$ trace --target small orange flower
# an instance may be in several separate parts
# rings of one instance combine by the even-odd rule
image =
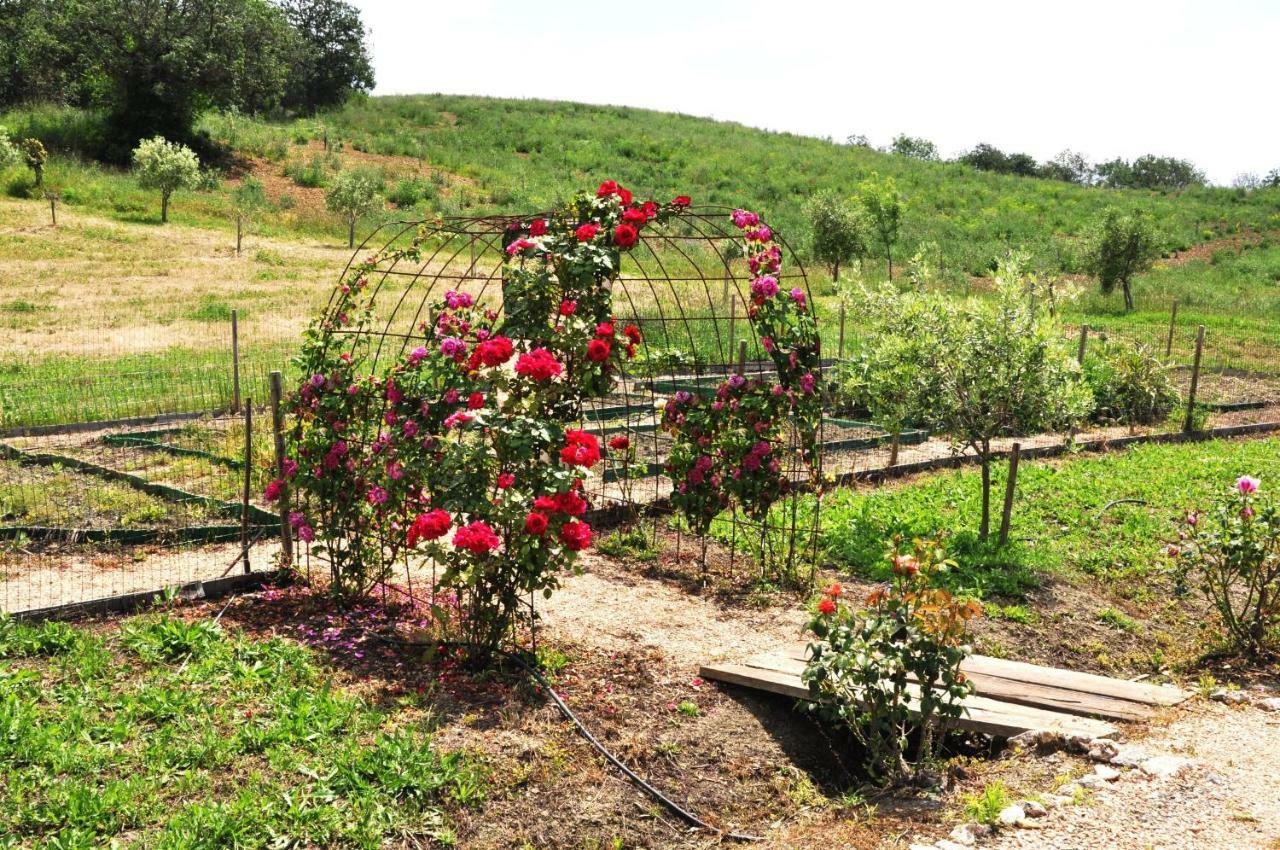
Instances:
[[[829,615],[834,614],[837,609],[837,606],[834,600],[828,596],[824,596],[824,598],[819,602],[818,607],[819,612],[825,615]]]
[[[824,593],[828,596],[835,598],[841,596],[843,592],[843,588],[839,582],[833,582]]]

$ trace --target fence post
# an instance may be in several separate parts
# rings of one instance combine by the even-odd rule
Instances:
[[[1197,336],[1191,378],[1187,401],[1186,415],[1183,428],[1183,432],[1192,432],[1194,424],[1194,413],[1205,333],[1205,325],[1198,325]]]
[[[837,360],[842,361],[844,357],[845,337],[846,315],[846,305],[842,302],[840,306],[839,317],[838,345],[837,348]]]
[[[1016,481],[1020,456],[1020,443],[1014,442],[1011,447],[1008,472],[1003,507],[999,537],[999,546],[1007,545],[1011,521],[1011,516],[1013,501],[1016,489]]]
[[[1178,301],[1175,299],[1172,304],[1170,321],[1169,326],[1166,344],[1166,358],[1170,358],[1175,332],[1175,327],[1178,309]]]
[[[276,369],[270,373],[270,396],[272,415],[272,425],[277,476],[280,480],[285,482],[281,490],[279,509],[281,525],[281,567],[287,567],[292,564],[293,554],[292,530],[289,519],[290,507],[289,488],[285,473],[285,451],[283,429],[284,425],[281,406],[282,398],[282,373]]]
[[[241,507],[241,540],[242,556],[245,575],[251,572],[248,526],[249,517],[252,474],[252,398],[246,400],[244,414],[245,436],[243,490],[243,495]]]
[[[730,357],[732,358],[735,346],[736,326],[736,311],[737,299],[735,298],[730,301],[729,327],[728,336],[728,348]]]
[[[1077,358],[1078,364],[1082,365],[1085,357],[1089,328],[1088,324],[1082,324],[1080,331],[1080,336],[1078,346]]]
[[[243,214],[236,214],[236,256],[240,256],[241,252],[242,244]]]
[[[745,375],[746,362],[748,347],[748,341],[744,339],[739,342],[738,358],[737,361],[736,372],[740,377]]]
[[[232,355],[232,413],[238,413],[241,405],[240,386],[239,351],[238,338],[238,310],[232,308],[231,315]]]
[[[56,203],[59,198],[58,193],[48,192],[47,191],[46,196],[50,205],[52,227],[57,227]]]

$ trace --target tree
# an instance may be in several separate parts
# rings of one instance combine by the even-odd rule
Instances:
[[[1243,172],[1238,174],[1233,180],[1232,187],[1247,192],[1260,188],[1263,184],[1262,178],[1254,172]]]
[[[846,137],[846,144],[853,147],[870,148],[872,147],[868,137],[864,134],[852,134]]]
[[[266,196],[263,184],[252,176],[245,176],[233,192],[232,198],[236,221],[236,254],[240,255],[243,230],[247,225],[252,223],[258,213],[266,204]]]
[[[348,248],[353,248],[356,224],[360,218],[378,208],[381,202],[379,194],[380,184],[375,176],[367,172],[359,170],[341,171],[335,178],[325,195],[327,208],[331,211],[343,216],[348,225],[349,237]]]
[[[1084,253],[1085,266],[1089,273],[1098,279],[1104,294],[1110,294],[1118,283],[1122,287],[1126,312],[1135,308],[1130,284],[1133,276],[1147,270],[1162,253],[1162,243],[1149,214],[1140,212],[1126,213],[1110,205],[1105,209],[1086,234]]]
[[[281,0],[279,4],[297,37],[287,93],[283,105],[313,113],[320,108],[342,105],[353,92],[367,92],[373,88],[375,81],[371,60],[366,44],[366,32],[358,9],[344,0]]]
[[[21,151],[25,164],[32,170],[35,182],[34,189],[42,189],[44,181],[44,170],[48,160],[48,154],[46,148],[39,139],[31,138],[25,138],[21,144]]]
[[[858,199],[883,247],[888,265],[888,276],[892,281],[893,273],[892,248],[898,237],[903,205],[892,177],[880,178],[874,175],[860,184],[858,192]]]
[[[1261,180],[1261,187],[1266,188],[1280,188],[1280,168],[1274,168]]]
[[[8,168],[18,164],[22,159],[22,155],[17,146],[11,140],[8,134],[7,128],[0,126],[0,172]]]
[[[867,239],[871,235],[867,217],[860,205],[852,205],[844,201],[835,192],[825,191],[812,196],[805,208],[811,225],[811,249],[814,257],[831,269],[833,283],[839,279],[840,266],[856,258],[863,258],[867,252]]]
[[[937,161],[939,157],[938,149],[934,143],[921,137],[912,137],[905,134],[900,134],[894,137],[890,145],[890,152],[907,157],[927,161]]]
[[[1097,173],[1102,183],[1111,188],[1173,189],[1180,190],[1195,185],[1203,185],[1206,177],[1189,161],[1176,158],[1151,155],[1142,155],[1131,163],[1119,158],[1097,165]]]
[[[195,186],[199,178],[199,161],[195,153],[184,145],[168,141],[162,137],[157,136],[140,143],[133,152],[132,158],[139,185],[145,189],[156,189],[161,192],[162,206],[162,222],[167,222],[170,200],[174,191]]]
[[[1094,181],[1094,168],[1083,154],[1065,148],[1051,160],[1044,163],[1040,168],[1040,173],[1043,177],[1086,186]]]

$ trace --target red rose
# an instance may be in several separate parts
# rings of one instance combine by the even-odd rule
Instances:
[[[837,610],[837,606],[834,600],[828,596],[824,596],[818,605],[818,610],[825,615],[831,615]]]
[[[602,322],[596,325],[595,335],[599,337],[612,338],[614,331],[614,326],[612,322]]]
[[[431,540],[439,538],[446,534],[451,526],[452,519],[449,513],[441,509],[435,509],[426,513],[418,515],[408,529],[407,544],[409,548],[414,548],[420,540]]]
[[[511,358],[514,351],[511,340],[504,336],[495,336],[478,344],[473,355],[473,361],[478,361],[486,366],[493,367],[501,365]]]
[[[501,473],[497,478],[497,487],[500,489],[506,489],[512,486],[515,481],[515,475],[508,472],[506,473]]]
[[[536,381],[544,381],[561,374],[563,367],[551,352],[543,348],[538,348],[520,356],[517,360],[515,368],[516,373],[530,378]]]
[[[264,498],[268,501],[277,501],[281,496],[283,491],[284,483],[281,479],[277,479],[270,482],[266,487],[264,491]]]
[[[524,526],[526,533],[539,536],[545,533],[549,524],[549,520],[546,515],[535,511],[529,513],[526,517]]]
[[[565,432],[566,443],[561,452],[561,458],[564,463],[590,468],[600,459],[599,444],[598,440],[595,436],[584,431],[576,430],[569,430]]]
[[[824,593],[826,595],[832,597],[839,597],[843,592],[842,585],[838,582],[833,582]]]
[[[570,551],[581,551],[590,545],[592,534],[590,525],[576,520],[564,524],[561,528],[560,533],[561,540]]]
[[[566,299],[561,302],[559,309],[559,313],[563,316],[571,316],[576,310],[577,304],[576,300]]]
[[[587,353],[588,359],[594,362],[604,362],[609,356],[611,349],[609,342],[603,339],[592,339],[587,346]]]
[[[549,512],[553,512],[559,510],[559,503],[556,497],[552,496],[540,496],[535,498],[533,508],[538,511]]]
[[[679,207],[688,207],[691,203],[691,198],[688,196],[678,196],[672,201],[672,205]]]
[[[646,201],[641,206],[641,208],[648,220],[655,218],[659,210],[658,205],[652,201]]]
[[[559,494],[555,498],[556,511],[557,510],[570,516],[580,516],[586,512],[587,507],[587,503],[575,489]]]
[[[624,434],[615,436],[609,440],[608,445],[612,450],[623,451],[629,449],[630,445],[630,441],[627,435]]]
[[[648,220],[649,216],[641,208],[630,208],[625,210],[622,217],[623,221],[638,228],[644,225]]]
[[[619,196],[623,205],[627,206],[631,205],[633,199],[633,195],[631,191],[619,185],[617,193]]]
[[[489,525],[482,521],[474,521],[468,525],[458,528],[453,537],[453,544],[455,548],[464,549],[478,555],[482,555],[497,548],[500,544],[501,540]]]
[[[587,242],[594,239],[601,226],[595,223],[586,223],[579,226],[575,232],[576,237],[578,242]]]
[[[614,231],[614,243],[620,247],[627,248],[634,246],[638,239],[638,233],[635,227],[630,224],[624,223],[618,225]]]
[[[468,409],[473,410],[477,410],[483,408],[485,403],[485,395],[481,392],[477,391],[470,394],[467,404]]]
[[[535,237],[545,235],[547,232],[547,222],[543,219],[536,219],[531,222],[529,229],[530,235]]]
[[[606,198],[617,193],[619,188],[615,180],[606,180],[600,184],[597,190],[597,197],[602,198]]]
[[[623,334],[633,345],[638,345],[642,340],[642,336],[640,331],[636,325],[632,324],[628,324],[624,327]]]

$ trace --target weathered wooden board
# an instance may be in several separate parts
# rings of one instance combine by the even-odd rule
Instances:
[[[997,736],[1009,737],[1031,730],[1044,730],[1098,737],[1114,735],[1118,730],[1114,725],[1104,721],[1022,705],[1013,704],[979,696],[971,696],[964,701],[965,714],[955,723],[958,728]],[[705,678],[778,694],[802,700],[809,699],[809,691],[797,674],[741,664],[702,665],[700,675]]]

